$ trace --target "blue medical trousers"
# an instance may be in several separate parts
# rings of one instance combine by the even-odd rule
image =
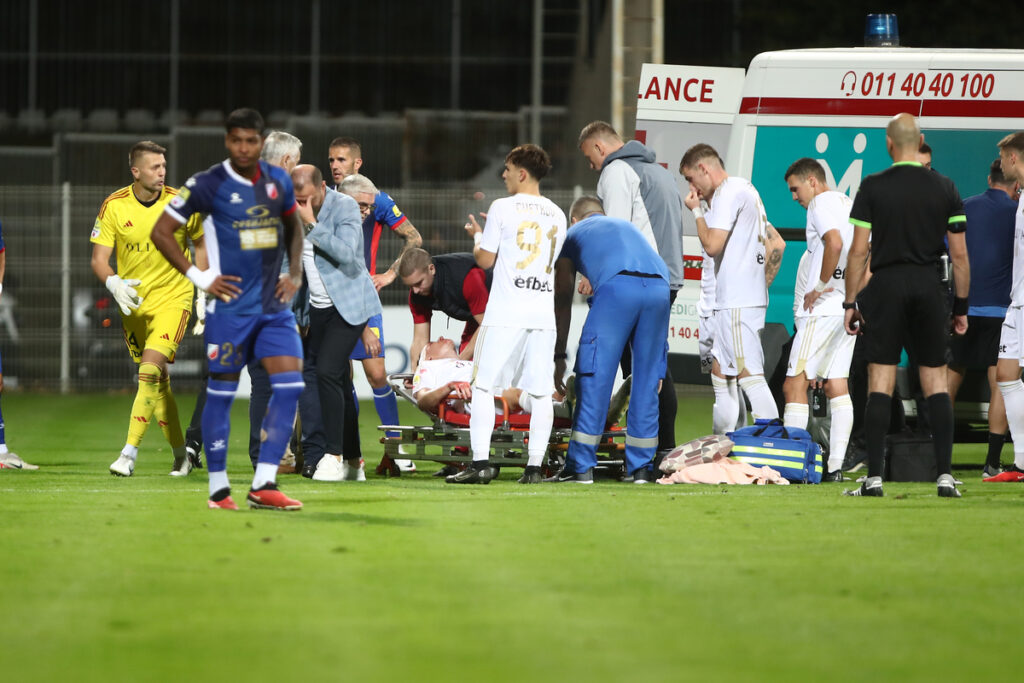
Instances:
[[[659,277],[645,277],[620,273],[599,287],[592,297],[591,308],[582,331],[575,364],[577,401],[566,465],[567,471],[581,473],[595,466],[597,462],[596,448],[604,431],[609,403],[620,358],[627,343],[632,343],[632,385],[627,421],[625,452],[626,472],[631,475],[641,468],[650,468],[658,443],[659,419],[658,383],[665,374],[667,359],[667,335],[670,310],[670,294],[667,282]]]

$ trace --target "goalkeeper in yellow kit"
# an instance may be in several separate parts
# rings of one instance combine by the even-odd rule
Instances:
[[[171,476],[183,476],[202,463],[191,461],[186,455],[177,407],[170,386],[166,363],[172,362],[189,321],[193,294],[193,283],[171,266],[150,240],[150,233],[155,222],[178,191],[164,184],[166,172],[165,149],[153,142],[143,140],[132,147],[128,156],[134,183],[109,195],[102,204],[91,235],[93,246],[91,264],[94,272],[111,293],[121,311],[125,342],[133,359],[138,365],[138,390],[132,406],[127,441],[118,458],[110,467],[111,474],[128,477],[133,474],[139,445],[151,421],[156,418],[175,456]],[[196,259],[200,268],[207,268],[200,215],[193,215],[186,230],[175,233],[182,251],[188,256],[187,235],[196,247]],[[116,247],[117,274],[111,267],[110,258]]]

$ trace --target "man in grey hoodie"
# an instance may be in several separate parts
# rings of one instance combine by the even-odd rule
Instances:
[[[580,133],[578,145],[593,170],[601,172],[596,191],[604,206],[606,215],[629,221],[639,229],[665,262],[669,272],[670,296],[672,303],[683,283],[682,242],[682,199],[675,181],[670,172],[656,161],[656,154],[637,140],[625,142],[608,122],[595,121],[586,125]],[[659,453],[675,447],[675,422],[677,403],[674,386],[670,372],[666,369],[659,398]],[[632,366],[628,346],[622,361],[623,374]],[[588,293],[584,284],[581,293]]]

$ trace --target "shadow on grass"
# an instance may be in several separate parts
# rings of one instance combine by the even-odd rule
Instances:
[[[397,518],[341,512],[323,511],[312,512],[305,508],[302,512],[302,519],[315,522],[342,523],[361,525],[404,527],[414,527],[422,525],[422,521],[408,518]]]

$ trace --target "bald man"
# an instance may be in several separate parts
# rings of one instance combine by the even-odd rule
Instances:
[[[326,441],[325,453],[318,463],[312,479],[324,481],[365,481],[359,440],[357,408],[353,400],[353,388],[348,359],[357,341],[362,340],[367,349],[380,354],[380,342],[366,324],[370,317],[381,314],[381,305],[363,258],[363,238],[359,205],[352,197],[327,188],[319,169],[310,165],[299,165],[291,173],[299,213],[306,233],[303,260],[309,291],[309,349],[315,360],[317,384]]]
[[[937,492],[940,497],[960,497],[951,473],[953,437],[953,412],[947,384],[946,338],[949,322],[946,300],[947,287],[939,260],[947,245],[954,272],[953,332],[962,335],[967,331],[967,300],[970,278],[965,236],[966,218],[959,193],[950,179],[923,166],[917,157],[924,138],[913,115],[903,113],[893,117],[886,129],[887,150],[894,162],[890,168],[864,178],[849,214],[855,229],[848,257],[844,323],[849,334],[863,334],[868,368],[869,394],[865,411],[864,428],[869,464],[868,477],[860,488],[845,492],[855,496],[881,496],[885,437],[889,427],[891,398],[902,347],[906,346],[919,363],[921,388],[928,404],[938,477]],[[865,288],[863,281],[869,252],[869,234],[871,279]]]

